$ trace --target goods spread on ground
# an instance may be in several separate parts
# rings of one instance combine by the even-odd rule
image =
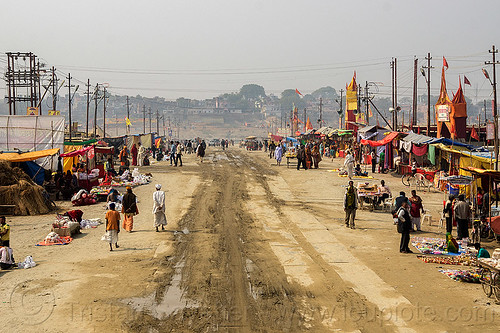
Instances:
[[[114,177],[107,177],[100,185],[100,187],[106,186],[117,187],[124,187],[128,186],[133,187],[150,183],[151,179],[151,175],[140,174],[138,168],[134,168],[134,169],[131,173],[129,170],[125,170],[122,175]]]
[[[443,238],[414,237],[413,237],[411,240],[412,245],[420,252],[424,254],[447,255],[453,255],[455,256],[465,252],[461,246],[458,253],[454,253],[448,252],[446,240]]]
[[[481,273],[479,269],[470,270],[450,269],[442,269],[438,271],[455,281],[465,282],[472,283],[480,283]]]
[[[416,257],[426,263],[442,264],[451,265],[459,265],[468,266],[475,265],[475,259],[468,255],[462,254],[463,255],[455,256],[432,256],[420,255]]]

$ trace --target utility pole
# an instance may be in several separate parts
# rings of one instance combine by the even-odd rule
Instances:
[[[319,117],[320,127],[323,127],[323,123],[322,108],[322,99],[320,96],[319,112]]]
[[[414,58],[414,75],[413,90],[412,117],[410,122],[410,126],[413,130],[413,126],[417,126],[417,86],[418,78],[417,74],[418,70],[418,58]]]
[[[392,108],[392,127],[394,131],[395,129],[395,115],[396,111],[395,109],[394,86],[395,88],[394,79],[394,59],[392,59],[390,64],[391,72],[391,90]]]
[[[104,86],[103,103],[104,101],[103,108],[103,138],[107,137],[106,136],[106,96],[106,86]]]
[[[69,140],[71,143],[72,139],[72,112],[71,108],[72,104],[71,89],[72,88],[71,81],[72,78],[69,72],[67,77],[68,81],[68,85],[67,86],[69,90],[68,93],[68,102],[69,100],[68,107],[69,126]]]
[[[94,116],[94,139],[98,138],[97,137],[97,119],[98,101],[99,89],[99,85],[97,82],[94,94],[95,105]]]
[[[127,106],[127,117],[128,121],[130,121],[130,117],[129,102],[129,96],[126,96]],[[130,129],[128,125],[126,126],[127,130],[127,134],[130,134]]]
[[[156,113],[156,127],[157,127],[156,131],[158,136],[160,135],[159,128],[159,112],[157,108]]]
[[[165,114],[163,111],[162,119],[163,123],[163,127],[164,137],[166,137],[166,135],[165,130],[166,132],[165,123]]]
[[[149,133],[152,133],[152,116],[151,107],[148,108],[149,116]]]
[[[368,126],[369,124],[369,102],[368,85],[368,81],[365,81],[365,94],[366,112],[366,122]]]
[[[306,108],[304,108],[304,132],[306,132],[307,128],[306,129],[307,121],[307,115]]]
[[[340,98],[340,102],[339,104],[340,108],[338,112],[339,118],[339,129],[342,129],[342,123],[343,105],[343,95],[344,89],[340,89],[340,94],[341,94]]]
[[[146,119],[145,117],[146,113],[146,109],[144,103],[143,105],[143,111],[142,109],[143,115],[143,134],[147,133],[146,132]]]
[[[494,131],[494,141],[495,147],[494,145],[495,153],[495,170],[499,171],[498,170],[499,145],[498,142],[498,122],[497,103],[496,80],[496,64],[500,64],[500,62],[496,62],[496,54],[499,51],[495,47],[495,45],[493,45],[491,50],[488,52],[492,54],[492,62],[488,61],[484,64],[493,66],[493,80],[492,84],[493,88],[493,109]]]
[[[486,125],[487,122],[487,115],[486,104],[486,100],[483,100],[484,105],[483,110],[484,110],[484,114],[485,118],[484,119]]]
[[[57,82],[58,80],[56,79],[55,68],[53,65],[51,69],[52,77],[52,110],[54,110],[55,112],[57,105]]]
[[[427,69],[427,79],[426,77],[427,88],[427,136],[430,136],[431,115],[430,94],[431,73],[431,71],[432,67],[433,68],[431,65],[431,60],[432,58],[430,53],[429,52],[426,58],[427,62],[427,66],[423,66],[424,69]]]
[[[89,117],[90,91],[90,79],[88,79],[88,81],[86,85],[87,89],[86,96],[87,94],[86,113],[86,135],[88,138],[89,122]]]
[[[394,92],[395,110],[395,122],[396,128],[395,126],[395,131],[397,131],[398,121],[398,114],[397,116],[398,108],[397,87],[397,58],[394,58]]]

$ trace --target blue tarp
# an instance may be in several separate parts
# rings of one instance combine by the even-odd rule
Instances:
[[[41,185],[43,184],[45,176],[45,169],[44,169],[40,166],[34,162],[30,161],[26,162],[19,163],[22,165],[20,165],[23,171],[27,173],[29,176],[36,184]]]
[[[286,140],[289,141],[293,142],[297,142],[298,140],[292,137],[287,137]]]

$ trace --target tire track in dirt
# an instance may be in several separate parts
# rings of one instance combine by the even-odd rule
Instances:
[[[295,240],[305,253],[309,256],[316,267],[315,272],[322,272],[323,278],[317,275],[314,277],[322,287],[314,289],[316,293],[321,289],[321,294],[314,295],[315,300],[309,300],[313,315],[319,313],[314,308],[324,311],[331,311],[328,313],[330,324],[332,320],[345,329],[361,329],[370,332],[380,332],[395,329],[389,324],[380,325],[384,320],[380,317],[381,313],[367,313],[367,309],[376,309],[375,305],[371,303],[363,296],[354,291],[352,287],[348,285],[316,248],[307,239],[299,226],[289,220],[289,216],[283,212],[283,208],[288,204],[275,196],[271,190],[267,181],[266,176],[273,176],[277,174],[275,171],[264,165],[257,160],[253,160],[248,156],[243,156],[242,160],[253,172],[253,176],[265,192],[269,205],[274,208],[281,221],[282,224]],[[292,206],[298,206],[305,210],[312,210],[304,204],[298,203],[292,203]],[[346,314],[346,310],[351,313],[351,318],[347,318]],[[334,309],[342,309],[341,313],[335,313]],[[320,314],[321,319],[326,316]]]
[[[286,276],[262,235],[262,231],[256,227],[250,215],[246,212],[243,204],[248,198],[246,187],[248,168],[239,166],[231,153],[216,151],[216,156],[224,158],[213,158],[213,163],[203,163],[198,166],[204,180],[195,193],[192,205],[179,223],[179,229],[200,230],[186,234],[178,233],[176,237],[175,251],[172,257],[163,258],[159,271],[165,272],[157,278],[158,284],[156,295],[159,303],[170,286],[176,267],[181,267],[182,276],[180,284],[187,306],[163,318],[156,318],[147,311],[143,311],[136,319],[125,324],[132,331],[142,332],[159,331],[174,331],[273,332],[294,331],[302,325],[297,313],[294,295],[301,293],[300,289],[286,281]]]

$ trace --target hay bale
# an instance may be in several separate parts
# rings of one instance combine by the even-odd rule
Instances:
[[[44,188],[37,185],[19,168],[11,168],[9,163],[4,161],[0,161],[0,205],[15,205],[14,214],[17,215],[36,215],[49,213],[50,209],[46,204],[43,194]]]

